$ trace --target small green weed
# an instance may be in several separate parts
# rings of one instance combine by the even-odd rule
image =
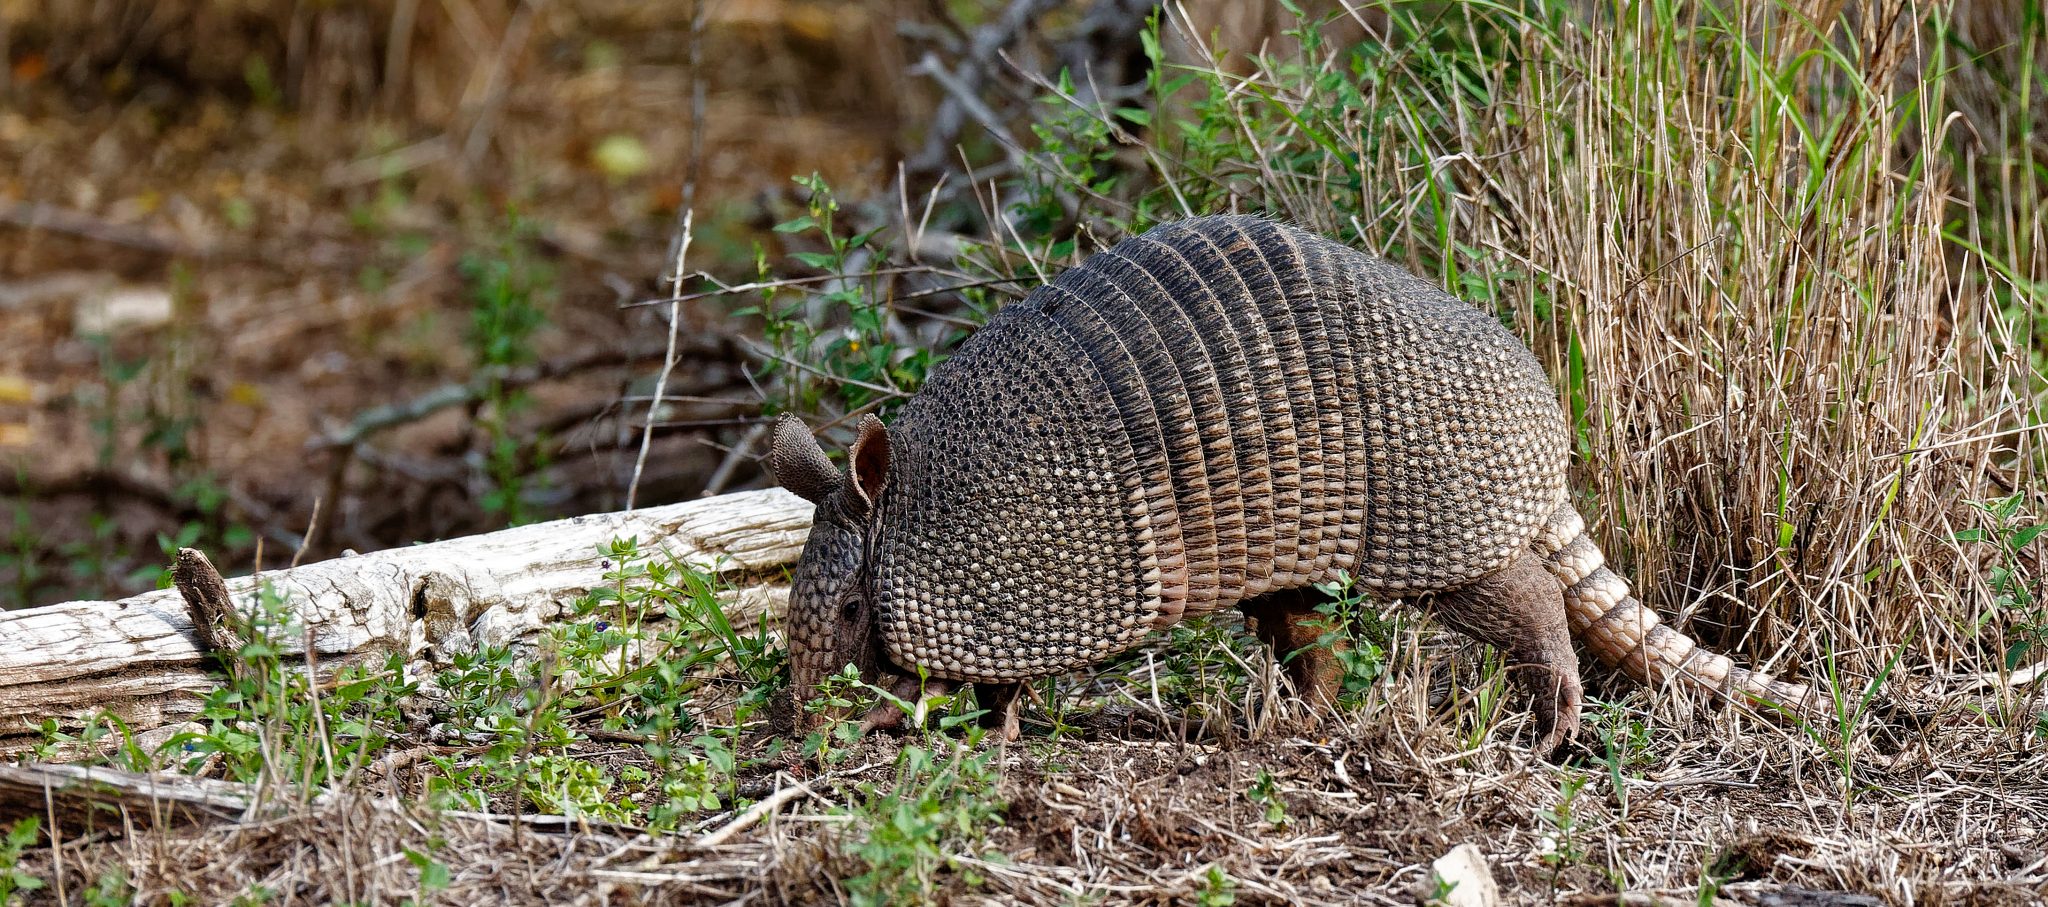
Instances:
[[[114,868],[101,873],[94,882],[83,892],[84,904],[88,907],[128,907],[133,901],[134,891],[124,871],[118,868]]]
[[[804,214],[774,226],[791,244],[804,243],[819,247],[819,251],[795,251],[790,256],[805,268],[823,273],[823,280],[777,280],[764,251],[755,248],[761,298],[758,304],[735,310],[734,315],[761,317],[766,348],[756,351],[764,361],[761,378],[781,377],[769,387],[769,403],[776,409],[807,412],[830,408],[851,412],[881,407],[914,393],[942,353],[901,343],[889,328],[893,313],[876,288],[877,272],[888,257],[875,241],[875,231],[847,233],[837,221],[839,203],[828,183],[815,174],[793,179],[806,195]],[[950,337],[944,347],[958,341],[965,331]]]
[[[43,547],[41,536],[34,527],[34,521],[24,499],[11,500],[11,525],[4,548],[0,548],[0,570],[8,574],[11,593],[7,601],[13,606],[25,606],[35,600],[36,591],[44,581],[46,571],[42,565]],[[26,488],[27,483],[24,476],[17,472],[17,484]]]
[[[1290,823],[1285,803],[1278,792],[1276,779],[1270,772],[1262,769],[1246,792],[1247,799],[1263,807],[1263,817],[1267,824],[1277,827],[1283,827]]]
[[[1727,850],[1717,854],[1702,867],[1699,887],[1696,899],[1696,907],[1711,907],[1722,902],[1719,896],[1724,886],[1749,871],[1746,858],[1736,851]]]
[[[1569,771],[1561,780],[1557,801],[1549,809],[1538,812],[1537,817],[1550,831],[1545,849],[1539,856],[1546,865],[1555,870],[1584,863],[1587,855],[1576,807],[1579,795],[1590,780],[1587,776]]]
[[[34,816],[16,821],[10,826],[4,838],[0,838],[0,904],[10,904],[15,895],[35,891],[45,886],[44,881],[20,868],[21,853],[37,841],[40,831],[40,820]]]
[[[435,858],[432,854],[424,853],[408,847],[401,849],[408,862],[412,863],[419,874],[419,883],[420,901],[424,901],[425,897],[445,889],[450,884],[451,876],[448,866]]]
[[[1970,502],[1990,519],[1991,527],[1966,529],[1952,535],[1953,541],[1993,546],[1994,559],[1984,579],[1993,596],[1992,609],[1981,616],[1979,625],[2001,615],[2009,621],[2010,628],[2002,656],[2009,671],[2048,656],[2048,608],[2043,601],[2043,586],[2048,576],[2037,575],[2024,554],[2048,527],[2020,514],[2025,495],[2015,494],[1998,500]]]
[[[85,720],[76,733],[66,732],[55,718],[45,719],[39,727],[42,739],[33,750],[37,761],[94,760],[130,771],[143,772],[157,767],[157,761],[136,743],[132,732],[125,721],[109,713],[103,712]]]
[[[398,703],[415,692],[415,685],[404,680],[403,657],[394,653],[383,664],[345,667],[323,684],[304,671],[299,656],[286,653],[288,645],[306,638],[282,593],[265,582],[241,616],[231,616],[229,630],[244,641],[235,653],[216,653],[231,675],[226,684],[207,695],[197,719],[206,725],[204,730],[179,734],[166,741],[163,748],[189,769],[216,759],[230,778],[248,783],[263,778],[293,783],[307,790],[323,786],[366,763],[387,748],[405,722]]]
[[[631,818],[632,810],[608,799],[617,780],[596,763],[568,755],[538,755],[526,761],[520,773],[520,792],[525,801],[545,812],[572,817],[585,817],[607,821],[622,822]]]
[[[548,464],[546,438],[515,426],[517,420],[533,403],[525,391],[505,382],[506,370],[535,362],[534,334],[545,326],[554,293],[553,270],[533,251],[535,226],[515,214],[491,251],[471,253],[462,260],[460,270],[470,290],[472,314],[468,340],[477,367],[487,379],[487,387],[475,410],[475,427],[479,434],[481,469],[489,488],[480,501],[485,510],[515,526],[538,518],[527,499],[537,476]]]
[[[1600,752],[1594,759],[1606,767],[1617,802],[1621,821],[1627,821],[1630,805],[1627,778],[1656,765],[1657,761],[1652,749],[1649,728],[1618,704],[1589,700],[1593,729],[1600,741]]]
[[[1466,747],[1472,750],[1482,746],[1488,736],[1508,712],[1512,701],[1510,679],[1503,656],[1497,649],[1489,648],[1482,654],[1476,681],[1469,686],[1470,711],[1464,715],[1463,727]]]
[[[1132,694],[1167,710],[1167,718],[1177,713],[1189,721],[1191,727],[1206,725],[1210,734],[1229,734],[1235,726],[1232,717],[1241,717],[1246,691],[1265,648],[1238,624],[1214,617],[1183,620],[1166,632],[1166,644],[1157,650],[1147,647],[1126,652],[1101,670],[1105,675],[1117,677],[1132,688]]]
[[[1341,669],[1339,704],[1347,708],[1358,707],[1371,687],[1385,672],[1387,648],[1397,631],[1392,625],[1382,622],[1379,614],[1348,572],[1341,572],[1336,581],[1315,586],[1329,599],[1315,607],[1322,620],[1316,645],[1332,651]]]
[[[1200,907],[1232,907],[1236,902],[1236,881],[1219,865],[1212,863],[1207,867],[1195,892],[1195,903]]]
[[[1909,642],[1898,645],[1890,658],[1865,684],[1859,693],[1841,669],[1840,659],[1831,645],[1824,651],[1823,678],[1834,720],[1831,726],[1821,727],[1810,724],[1805,725],[1809,738],[1828,752],[1839,773],[1844,807],[1848,807],[1864,789],[1856,781],[1855,769],[1858,740],[1855,730],[1877,702],[1879,692],[1896,669],[1909,647]]]
[[[981,876],[954,858],[957,853],[978,849],[1006,806],[998,794],[999,774],[990,751],[975,752],[983,737],[978,729],[970,729],[964,740],[954,741],[939,735],[927,735],[926,745],[908,745],[897,756],[895,781],[885,788],[862,784],[857,802],[838,811],[854,818],[860,839],[843,850],[865,869],[844,881],[852,902],[860,906],[929,902],[939,885],[941,872],[951,871],[970,887],[981,884]]]
[[[814,713],[832,709],[848,710],[852,714],[861,714],[876,701],[867,693],[873,687],[861,681],[857,667],[849,664],[840,671],[827,677],[819,686],[818,695],[803,704],[803,708]],[[842,763],[847,755],[847,749],[860,738],[859,723],[850,719],[831,722],[809,733],[803,743],[802,754],[828,765]]]

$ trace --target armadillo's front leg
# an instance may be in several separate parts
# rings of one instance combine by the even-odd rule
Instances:
[[[1021,683],[994,684],[977,682],[975,686],[978,703],[986,712],[979,721],[983,728],[998,729],[1002,740],[1014,743],[1021,735],[1020,713],[1025,686]]]
[[[1533,554],[1525,553],[1507,567],[1467,585],[1436,595],[1432,607],[1434,612],[1459,631],[1505,650],[1519,682],[1531,693],[1539,737],[1534,748],[1539,754],[1550,755],[1576,734],[1579,727],[1582,695],[1578,666],[1567,623],[1562,586]]]
[[[921,712],[925,696],[949,694],[956,685],[953,681],[934,679],[922,683],[917,677],[897,675],[887,686],[888,691],[898,699],[917,704]],[[865,734],[879,729],[900,727],[907,713],[892,702],[885,700],[869,710],[863,718],[860,727],[861,733]]]

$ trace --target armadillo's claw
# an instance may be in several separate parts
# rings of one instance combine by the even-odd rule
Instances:
[[[917,677],[897,676],[887,681],[888,692],[899,700],[916,702],[915,708],[921,719],[926,710],[926,697],[933,695],[942,695],[950,691],[954,685],[951,681],[933,679],[920,690],[921,683]],[[906,713],[891,701],[885,701],[870,709],[863,717],[860,727],[862,735],[885,728],[897,728],[903,726]]]
[[[901,727],[905,714],[901,709],[890,703],[884,702],[870,709],[863,717],[860,724],[860,733],[864,735],[885,728]]]

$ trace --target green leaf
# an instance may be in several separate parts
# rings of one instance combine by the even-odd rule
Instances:
[[[2023,527],[2012,533],[2008,541],[2008,546],[2016,550],[2026,546],[2044,531],[2048,531],[2048,524]]]
[[[816,228],[817,224],[816,220],[808,215],[802,215],[790,220],[777,224],[772,228],[774,232],[786,234],[797,233]]]

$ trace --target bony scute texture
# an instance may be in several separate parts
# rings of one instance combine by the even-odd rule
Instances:
[[[1080,667],[1129,647],[1148,630],[1268,592],[1330,580],[1347,570],[1376,593],[1412,595],[1457,585],[1499,569],[1521,552],[1564,500],[1565,430],[1554,392],[1533,356],[1493,318],[1396,268],[1340,245],[1253,217],[1218,217],[1172,223],[1095,256],[1001,313],[935,372],[893,425],[892,496],[876,526],[875,575],[884,639],[893,655],[961,680],[1008,680]]]
[[[864,557],[879,642],[896,664],[954,680],[1008,683],[1070,671],[1104,659],[1185,618],[1350,574],[1375,595],[1440,601],[1451,624],[1546,669],[1560,735],[1577,724],[1578,678],[1566,628],[1599,657],[1646,681],[1673,677],[1735,693],[1809,707],[1811,691],[1738,669],[1660,622],[1610,569],[1567,500],[1568,433],[1556,392],[1530,351],[1492,316],[1393,265],[1314,235],[1253,217],[1227,216],[1169,223],[1094,256],[999,313],[933,373],[889,429],[886,489],[866,526]]]

